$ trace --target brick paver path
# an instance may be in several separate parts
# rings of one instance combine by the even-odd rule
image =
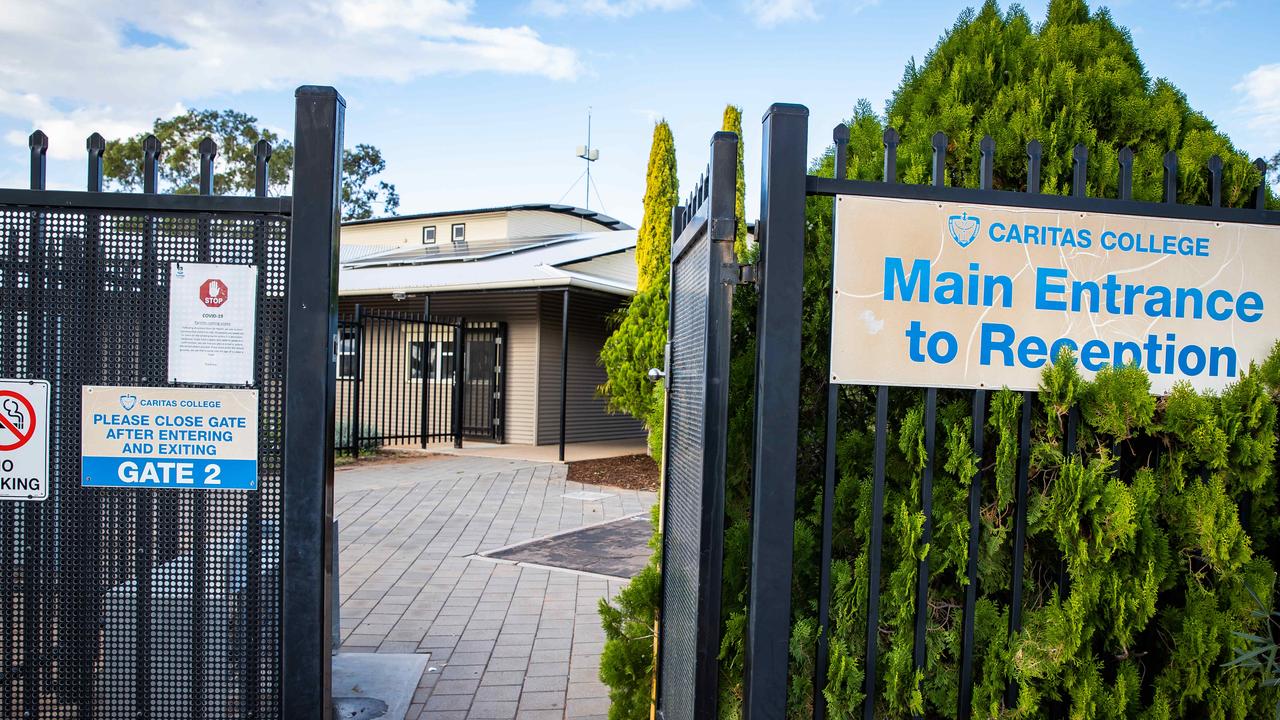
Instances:
[[[476,553],[554,533],[646,511],[656,501],[653,493],[567,483],[564,465],[465,457],[375,463],[341,469],[336,474],[335,509],[340,525],[342,652],[431,653],[406,720],[438,720],[472,718],[604,718],[608,709],[607,694],[597,675],[603,636],[596,610],[599,599],[617,592],[624,583],[588,575],[506,564],[475,557]],[[562,495],[584,490],[608,492],[610,497],[594,502],[565,499]]]

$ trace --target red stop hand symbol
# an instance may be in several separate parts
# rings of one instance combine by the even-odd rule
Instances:
[[[220,279],[212,278],[203,283],[200,287],[200,299],[208,308],[219,308],[227,301],[228,297],[226,285]]]

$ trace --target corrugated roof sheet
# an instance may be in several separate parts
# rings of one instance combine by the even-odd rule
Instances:
[[[531,203],[464,210],[425,213],[356,220],[344,222],[343,226],[354,226],[410,220],[418,220],[463,215],[517,211],[546,211],[570,215],[595,222],[615,230],[626,230],[633,229],[628,224],[604,214],[574,206],[548,203]]]
[[[400,248],[344,262],[340,276],[340,295],[369,295],[402,292],[431,292],[571,286],[586,287],[618,295],[631,296],[635,291],[634,283],[564,269],[559,266],[628,250],[636,245],[636,230],[622,230],[524,239],[504,249],[492,248],[484,253],[456,254],[443,257],[431,250],[431,246]]]

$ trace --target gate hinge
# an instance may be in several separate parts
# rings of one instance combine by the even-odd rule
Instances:
[[[757,265],[751,264],[725,263],[723,267],[723,277],[726,284],[734,285],[755,284],[757,280]]]

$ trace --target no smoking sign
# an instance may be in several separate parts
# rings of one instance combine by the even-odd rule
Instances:
[[[49,399],[49,383],[42,380],[12,380],[0,379],[0,500],[40,501],[48,497],[49,472],[48,455]]]

